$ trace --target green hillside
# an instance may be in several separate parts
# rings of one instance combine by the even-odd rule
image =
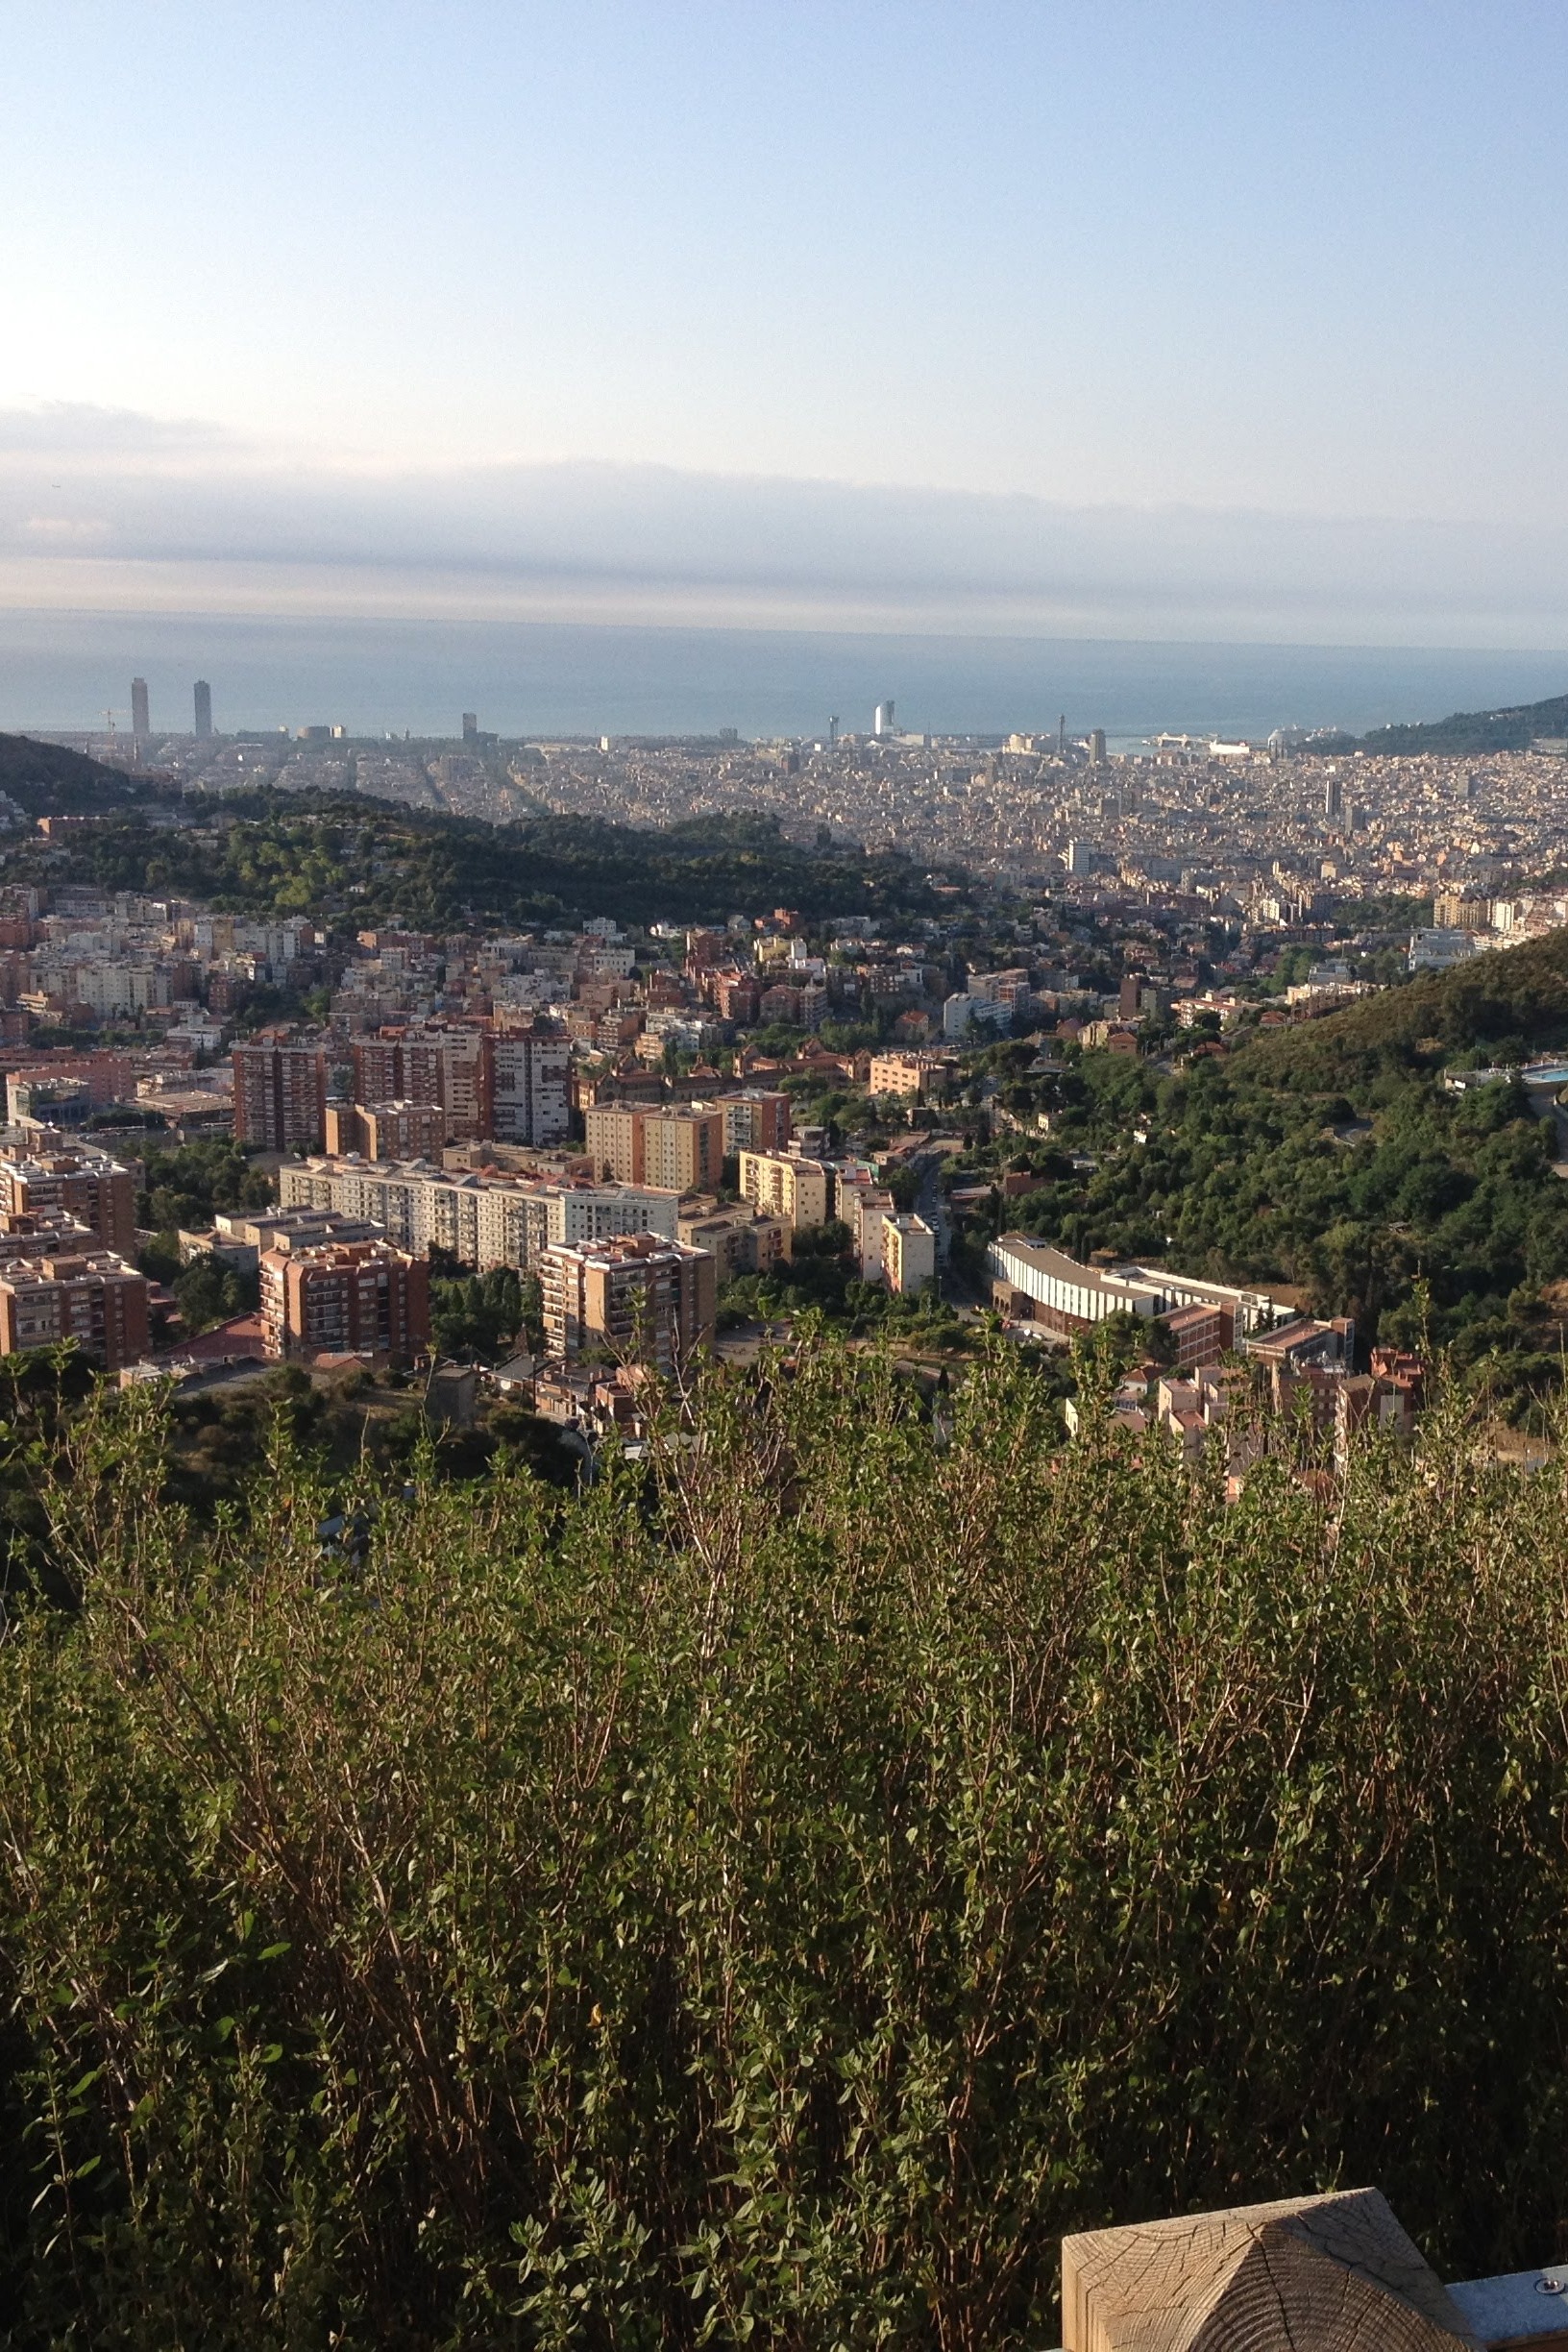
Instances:
[[[544,815],[502,827],[448,814],[409,811],[360,796],[315,799],[260,793],[227,796],[223,813],[235,818],[217,838],[210,826],[156,827],[136,809],[71,839],[64,870],[71,878],[111,889],[180,892],[238,914],[313,914],[329,921],[397,922],[419,928],[549,921],[600,914],[628,923],[723,919],[736,910],[787,905],[813,919],[829,915],[935,910],[942,903],[918,868],[892,853],[867,854],[842,844],[821,851],[788,841],[771,816],[715,815],[652,832],[581,817]]]
[[[1457,713],[1433,723],[1390,725],[1371,732],[1360,741],[1366,751],[1386,754],[1449,753],[1458,755],[1528,748],[1534,739],[1568,735],[1568,694],[1526,705],[1485,712]]]
[[[1285,1286],[1313,1313],[1353,1317],[1360,1343],[1445,1350],[1453,1378],[1512,1418],[1538,1423],[1543,1401],[1561,1384],[1568,1335],[1568,1186],[1556,1174],[1556,1122],[1535,1116],[1522,1086],[1504,1082],[1455,1092],[1440,1081],[1445,1065],[1512,1066],[1568,1043],[1568,931],[1511,951],[1488,952],[1456,972],[1392,989],[1334,1017],[1258,1036],[1222,1058],[1175,1066],[1090,1051],[1049,1075],[1002,1084],[1005,1110],[1050,1115],[1049,1144],[1015,1129],[1005,1139],[1006,1164],[1030,1182],[971,1210],[959,1248],[971,1281],[986,1281],[984,1243],[1006,1226],[1075,1255],[1152,1261],[1214,1280]]]
[[[1250,1079],[1313,1090],[1334,1090],[1353,1093],[1384,1071],[1440,1066],[1470,1047],[1502,1061],[1515,1061],[1568,1045],[1568,929],[1518,947],[1483,954],[1451,971],[1412,981],[1322,1019],[1258,1038],[1238,1051],[1230,1066]]]
[[[67,748],[18,735],[0,734],[0,789],[34,816],[50,813],[89,813],[117,805],[134,796],[135,788],[125,772]]]

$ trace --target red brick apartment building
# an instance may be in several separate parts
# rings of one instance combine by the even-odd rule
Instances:
[[[146,1355],[149,1343],[148,1286],[147,1279],[112,1251],[88,1247],[50,1251],[40,1236],[40,1254],[34,1258],[12,1258],[0,1264],[0,1356],[23,1353],[74,1340],[93,1362],[111,1373]]]
[[[407,1365],[428,1347],[430,1336],[428,1263],[381,1240],[326,1243],[300,1249],[280,1247],[264,1252],[259,1260],[261,1307],[266,1351],[270,1358],[363,1353],[395,1364]]]
[[[88,1230],[102,1247],[130,1257],[135,1248],[135,1188],[130,1171],[108,1157],[80,1152],[61,1152],[33,1156],[0,1157],[0,1213],[52,1222],[67,1216]]]
[[[640,1361],[669,1370],[687,1351],[712,1338],[716,1318],[716,1261],[710,1253],[644,1233],[589,1243],[546,1248],[539,1262],[548,1354],[570,1364],[589,1355],[623,1362]]]
[[[233,1048],[234,1137],[241,1146],[280,1153],[299,1145],[317,1152],[324,1147],[327,1094],[327,1055],[320,1041],[293,1040],[283,1031],[262,1031],[255,1040]]]

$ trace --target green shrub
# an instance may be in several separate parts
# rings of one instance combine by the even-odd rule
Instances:
[[[699,1398],[700,1445],[676,1427],[568,1499],[503,1453],[479,1485],[443,1485],[425,1451],[413,1477],[326,1488],[281,1433],[249,1501],[208,1532],[164,1500],[157,1400],[104,1398],[37,1485],[61,1601],[24,1607],[0,1649],[0,1872],[6,2341],[18,2347],[588,2346],[1033,2346],[1053,2342],[1059,2234],[1095,2222],[1372,2179],[1451,2275],[1543,2259],[1560,2211],[1568,1979],[1563,1481],[1501,1470],[1444,1402],[1410,1458],[1372,1445],[1340,1481],[1265,1462],[1232,1507],[1213,1477],[1101,1427],[1065,1450],[1050,1386],[997,1347],[932,1426],[912,1384],[875,1357],[819,1343]],[[370,1524],[362,1563],[317,1535],[330,1500]]]

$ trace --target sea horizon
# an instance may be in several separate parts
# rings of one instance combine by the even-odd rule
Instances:
[[[148,679],[154,733],[188,731],[194,678],[211,682],[216,731],[342,723],[352,735],[456,736],[464,710],[477,712],[481,728],[508,737],[715,734],[732,726],[743,738],[803,737],[870,730],[875,703],[893,698],[899,729],[960,736],[1103,728],[1112,743],[1135,743],[1162,730],[1255,737],[1280,726],[1367,728],[1539,699],[1568,690],[1568,651],[1333,646],[1093,638],[978,637],[454,620],[316,619],[28,610],[0,613],[0,729],[64,733],[128,725],[131,676]]]

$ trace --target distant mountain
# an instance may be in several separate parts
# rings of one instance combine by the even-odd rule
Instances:
[[[1370,753],[1395,754],[1434,753],[1463,754],[1527,749],[1534,739],[1568,736],[1568,694],[1530,704],[1480,713],[1456,713],[1436,723],[1390,725],[1371,732],[1359,740],[1359,747]],[[1357,740],[1344,738],[1347,748]]]
[[[21,736],[0,734],[0,790],[34,816],[54,813],[83,814],[118,807],[135,796],[136,788],[124,772],[64,747]]]

